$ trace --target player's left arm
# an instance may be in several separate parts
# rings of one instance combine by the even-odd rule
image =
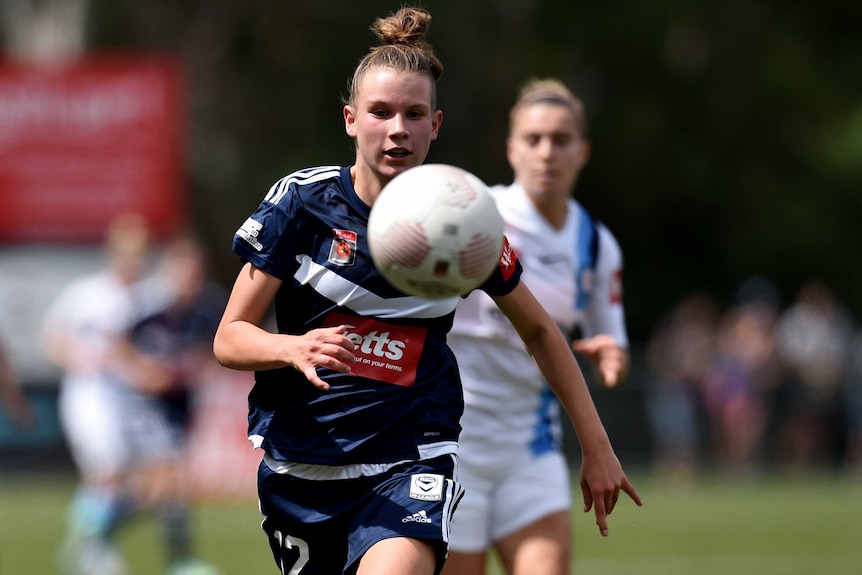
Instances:
[[[588,305],[584,311],[583,330],[586,337],[573,342],[572,349],[588,358],[595,366],[603,384],[608,387],[615,387],[628,375],[630,364],[629,347],[625,321],[622,284],[623,260],[621,249],[616,239],[606,227],[598,224],[598,254],[594,275],[594,282]]]
[[[599,416],[580,369],[564,337],[552,318],[523,283],[519,283],[516,288],[507,295],[494,297],[495,301],[518,332],[546,380],[556,394],[571,420],[581,446],[583,458],[580,476],[580,483],[584,499],[584,511],[594,510],[598,526],[603,535],[607,535],[607,515],[613,510],[621,490],[628,494],[638,505],[642,504],[641,498],[626,476],[615,453]]]

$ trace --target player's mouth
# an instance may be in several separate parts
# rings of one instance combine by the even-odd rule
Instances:
[[[384,155],[390,158],[397,159],[402,159],[407,157],[412,154],[409,150],[402,148],[392,148],[394,149],[385,150]]]

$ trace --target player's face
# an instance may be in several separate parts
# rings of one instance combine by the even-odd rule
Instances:
[[[357,193],[367,202],[371,203],[381,188],[396,175],[423,162],[429,150],[431,142],[436,139],[442,119],[442,111],[432,109],[433,91],[433,79],[424,74],[399,72],[393,69],[370,69],[359,84],[354,105],[344,106],[345,127],[347,134],[356,139],[357,152],[354,181]]]
[[[570,110],[563,105],[544,103],[538,103],[522,109],[516,113],[507,143],[507,154],[516,179],[536,201],[567,198],[571,193],[578,175],[589,158],[589,144],[583,137]]]

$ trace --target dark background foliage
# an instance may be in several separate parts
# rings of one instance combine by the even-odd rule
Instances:
[[[655,0],[648,2],[573,2],[569,0],[421,1],[434,15],[430,38],[447,69],[439,85],[439,104],[446,120],[428,160],[461,165],[493,184],[512,179],[503,153],[509,110],[520,84],[534,76],[559,76],[585,99],[594,154],[575,191],[576,197],[615,232],[625,252],[627,312],[633,339],[644,339],[660,314],[687,293],[703,289],[728,302],[741,281],[756,274],[775,281],[786,304],[803,280],[814,275],[826,281],[858,315],[862,309],[862,290],[857,289],[857,259],[862,240],[862,37],[858,30],[862,9],[858,2],[830,0],[794,4],[772,0]],[[193,217],[212,246],[220,279],[229,285],[239,265],[230,252],[231,236],[277,178],[303,166],[352,162],[352,144],[343,131],[340,100],[356,62],[374,42],[369,24],[401,6],[398,2],[377,0],[280,1],[276,0],[90,0],[86,42],[91,50],[141,50],[174,53],[185,63],[189,93],[188,164]]]

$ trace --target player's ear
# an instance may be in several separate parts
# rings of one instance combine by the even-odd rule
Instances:
[[[348,136],[352,138],[356,138],[356,117],[355,112],[351,106],[345,105],[343,108],[343,114],[345,125],[345,130]]]
[[[432,119],[432,126],[431,139],[432,141],[436,140],[438,135],[441,124],[442,124],[443,116],[442,110],[438,109],[433,112]]]
[[[581,168],[583,168],[588,162],[591,156],[591,144],[588,140],[584,139],[581,143],[578,155],[578,161]]]
[[[510,165],[514,165],[513,146],[513,141],[511,135],[505,139],[506,156],[508,161]]]

